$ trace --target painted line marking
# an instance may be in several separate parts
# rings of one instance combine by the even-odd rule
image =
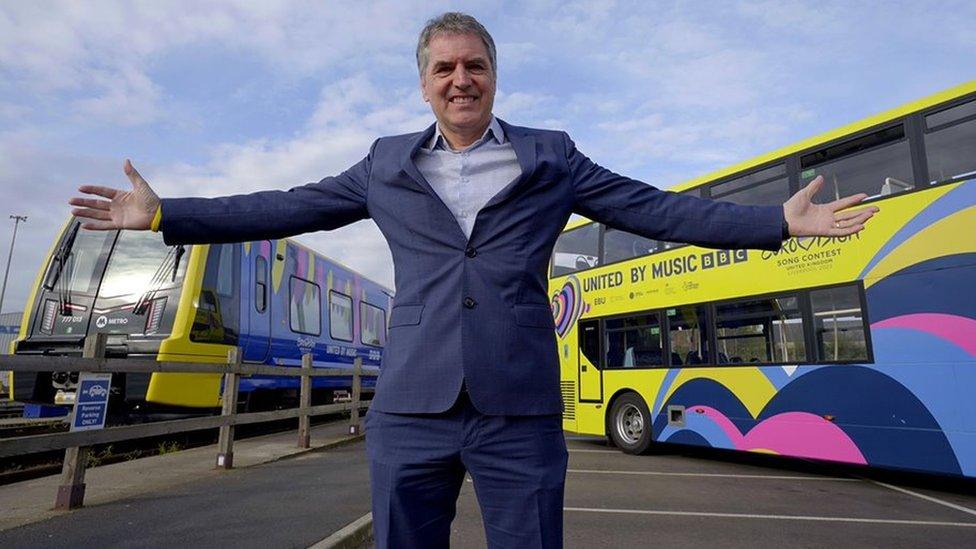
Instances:
[[[846,482],[860,482],[859,479],[851,478],[784,475],[762,475],[740,474],[704,473],[682,472],[631,471],[602,470],[568,469],[566,473],[593,474],[644,475],[651,476],[696,477],[729,478],[758,479],[781,480],[823,481]]]
[[[940,499],[900,487],[871,479],[864,478],[863,480],[909,495],[947,507],[976,516],[976,510]]]
[[[741,519],[757,519],[803,521],[885,524],[928,526],[944,526],[970,528],[976,528],[976,522],[913,521],[909,520],[816,516],[788,515],[775,515],[701,512],[649,510],[611,509],[565,507],[564,511],[621,514],[702,517],[734,518]]]

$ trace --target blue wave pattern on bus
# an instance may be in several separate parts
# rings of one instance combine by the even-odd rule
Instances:
[[[688,381],[668,395],[681,369],[669,370],[655,400],[654,438],[662,441],[774,453],[976,476],[976,405],[965,390],[976,385],[976,300],[971,275],[976,253],[964,252],[922,260],[890,273],[866,288],[875,358],[874,365],[803,365],[790,372],[778,366],[757,368],[777,390],[755,419],[740,398],[719,382],[701,377]],[[976,207],[976,181],[967,181],[928,206],[901,229],[874,256],[860,276],[865,277],[900,248],[976,236],[949,233],[953,216],[974,215],[970,209]],[[686,405],[684,428],[669,426],[663,410],[669,405]]]

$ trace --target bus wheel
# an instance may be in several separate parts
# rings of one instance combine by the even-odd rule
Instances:
[[[637,393],[625,393],[616,399],[610,411],[608,426],[610,437],[613,443],[627,454],[642,454],[647,452],[652,444],[651,425],[649,410],[643,399]]]

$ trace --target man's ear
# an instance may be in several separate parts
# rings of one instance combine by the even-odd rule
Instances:
[[[420,85],[422,97],[424,101],[429,103],[431,101],[430,100],[427,94],[425,86],[425,79],[422,75],[420,78]]]

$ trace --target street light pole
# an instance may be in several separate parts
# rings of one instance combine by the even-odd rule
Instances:
[[[8,276],[17,233],[17,229],[20,222],[27,222],[27,216],[10,215],[9,218],[15,220],[15,225],[6,267],[2,287],[0,287],[0,314],[2,314],[2,307],[5,291]]]

